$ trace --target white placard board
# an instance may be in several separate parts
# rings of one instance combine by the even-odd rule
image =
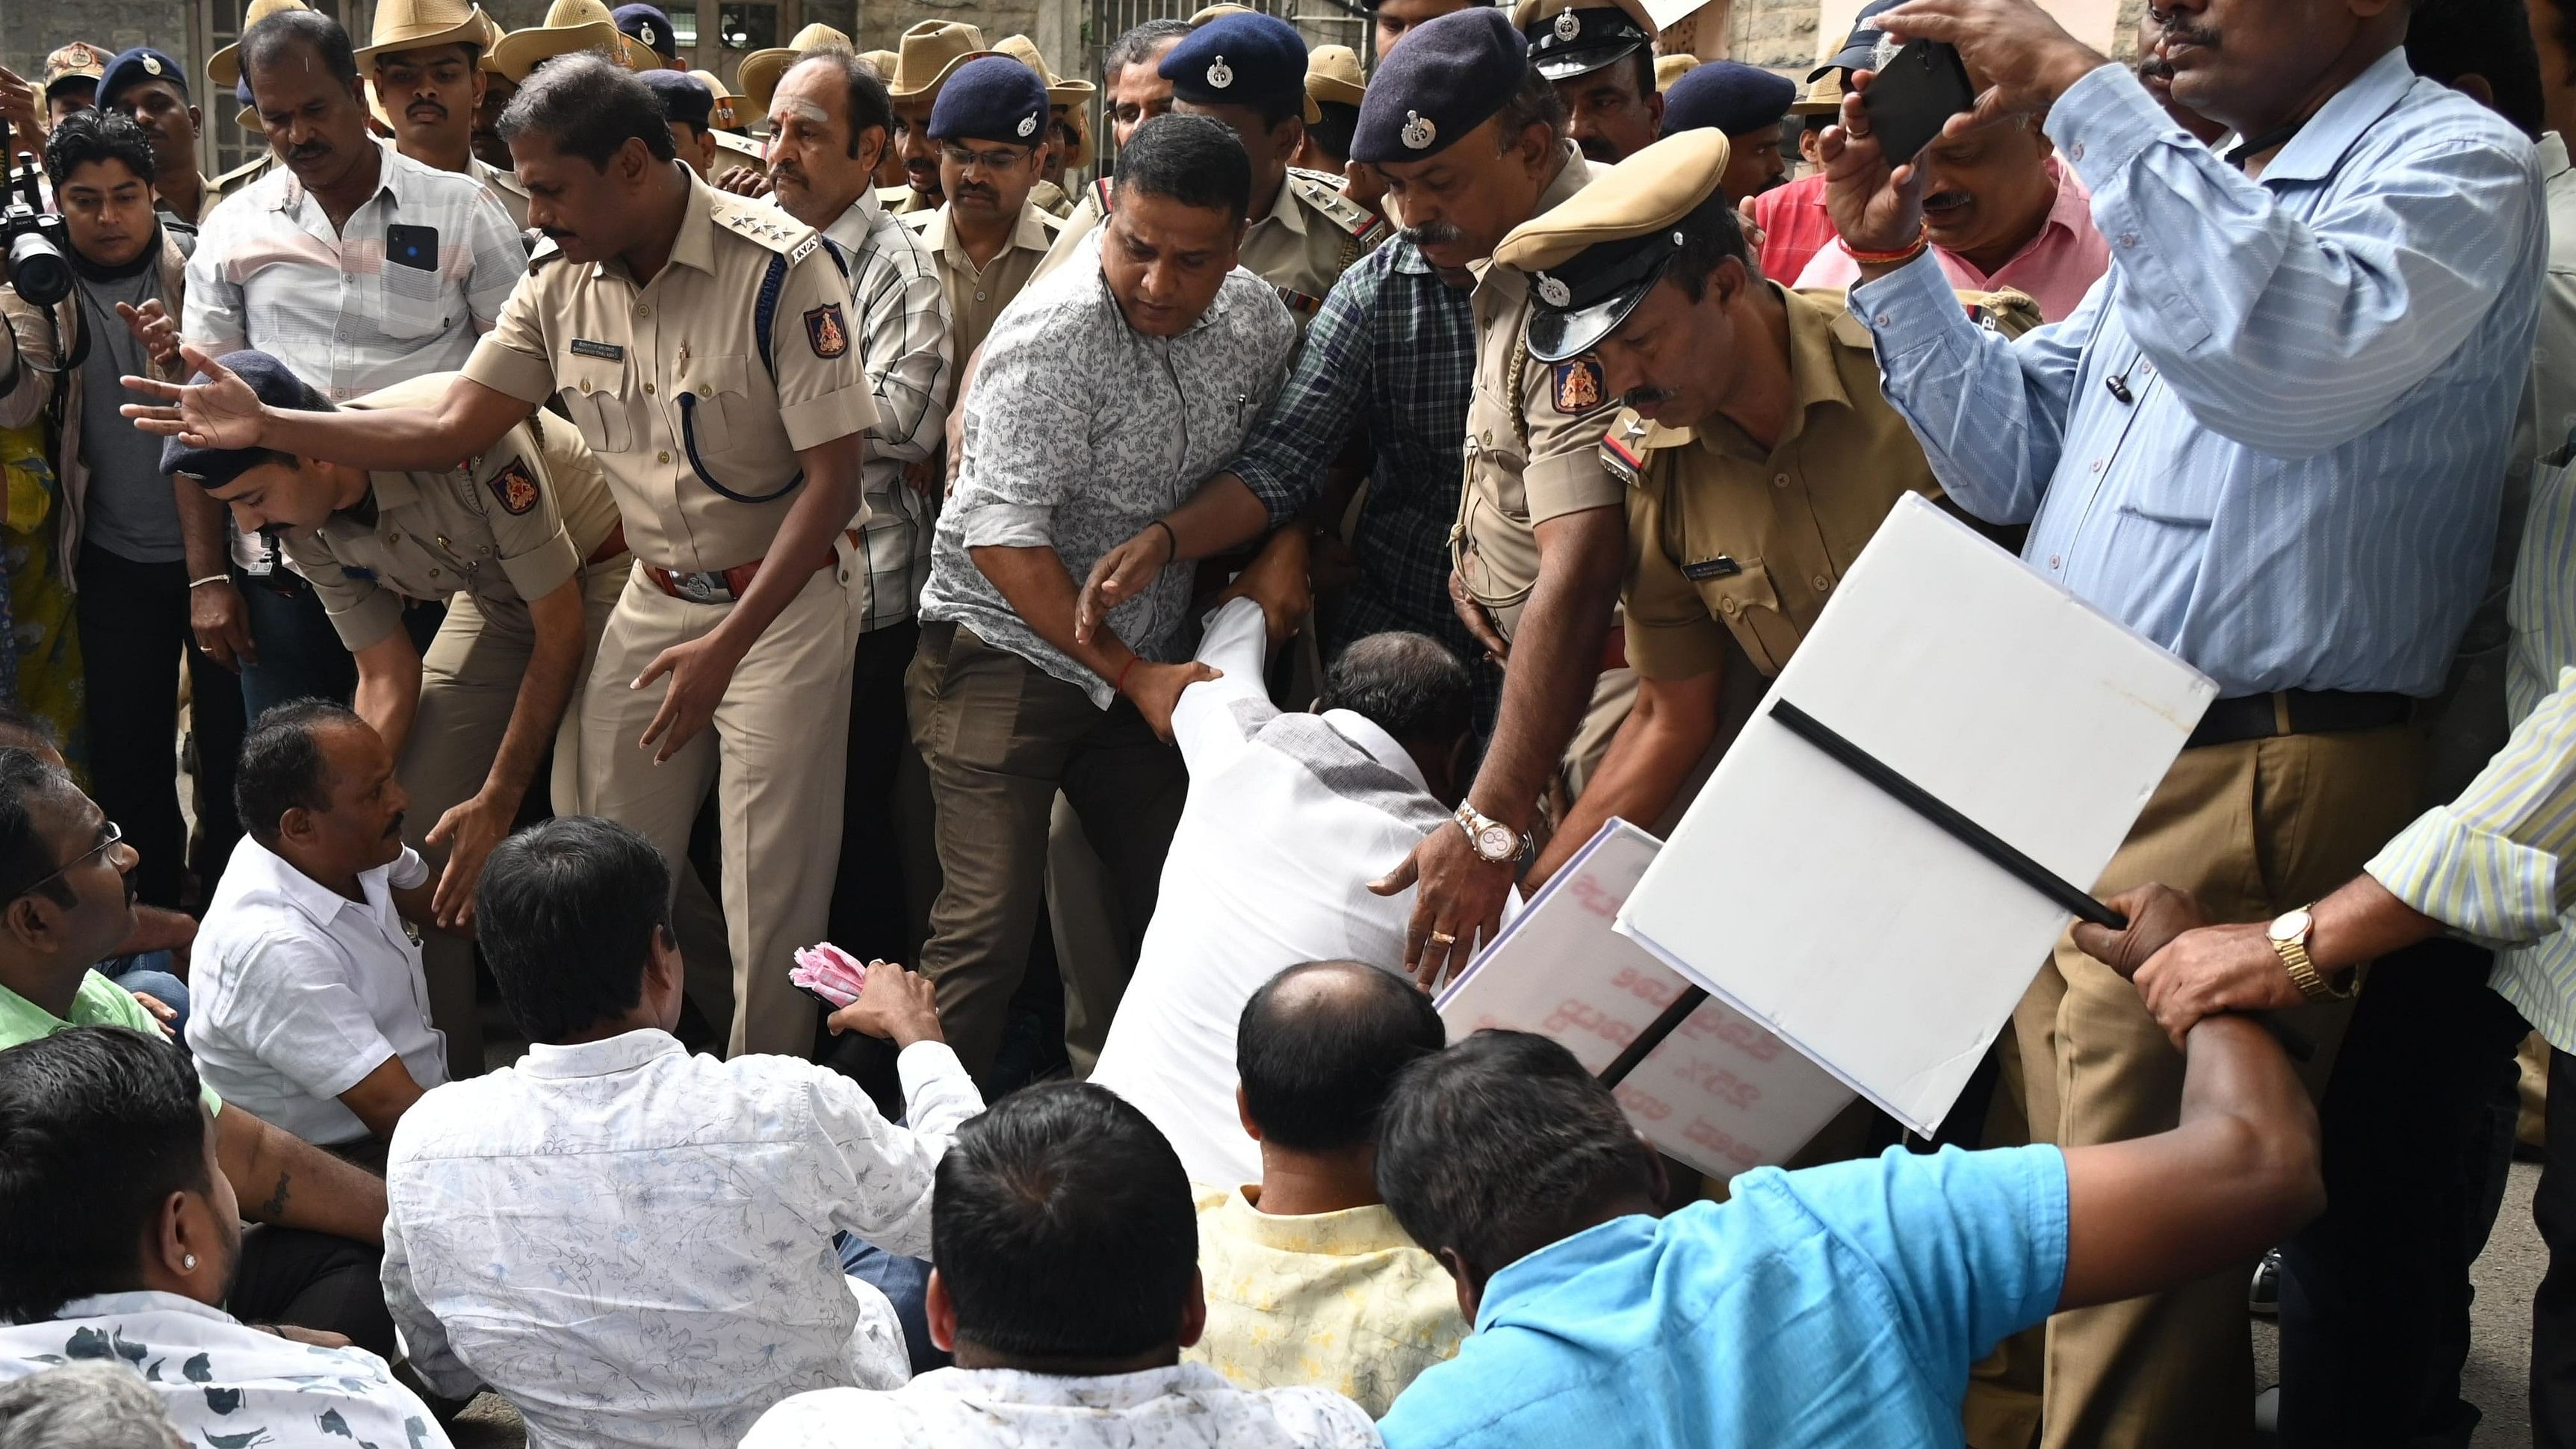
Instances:
[[[1611,928],[1611,922],[1661,848],[1661,841],[1622,820],[1613,819],[1445,990],[1436,1003],[1454,1041],[1479,1028],[1499,1027],[1537,1032],[1566,1045],[1587,1070],[1599,1074],[1688,987],[1687,979]],[[1775,1036],[1713,997],[1704,1002],[1614,1090],[1634,1126],[1658,1149],[1715,1179],[1787,1160],[1852,1099],[1852,1090]]]
[[[1817,1061],[1921,1135],[1938,1127],[2071,915],[1789,731],[1768,712],[1783,697],[2070,883],[2089,888],[2101,873],[2217,690],[2206,676],[2062,590],[1919,496],[1901,498],[1619,914],[1617,929]]]

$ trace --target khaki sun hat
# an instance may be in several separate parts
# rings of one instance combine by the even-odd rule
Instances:
[[[620,32],[607,6],[599,0],[552,0],[544,24],[507,33],[491,50],[492,70],[515,82],[523,83],[540,63],[558,56],[593,50],[612,57],[630,70],[658,68],[659,58],[647,47]]]
[[[219,92],[232,90],[241,78],[237,41],[217,49],[207,60],[207,75]],[[290,10],[312,8],[299,0],[250,0],[241,27],[243,33],[270,16]]]
[[[779,81],[793,64],[807,54],[823,48],[856,49],[848,36],[838,29],[817,22],[807,24],[795,34],[788,46],[764,48],[747,54],[737,69],[736,86],[738,99],[750,102],[750,113],[744,120],[765,118]],[[737,105],[736,113],[741,116],[744,108]]]

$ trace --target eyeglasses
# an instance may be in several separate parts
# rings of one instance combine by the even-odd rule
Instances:
[[[1018,149],[986,150],[980,151],[952,144],[943,145],[943,153],[946,160],[962,169],[982,168],[989,171],[1002,171],[1011,169],[1022,163],[1029,152]]]
[[[24,885],[7,896],[6,901],[14,901],[36,891],[58,879],[119,844],[123,839],[121,827],[113,820],[105,822],[103,837],[95,844],[55,870]]]

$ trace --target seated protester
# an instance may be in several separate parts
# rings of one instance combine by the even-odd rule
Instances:
[[[767,1412],[743,1440],[743,1449],[824,1449],[936,1444],[944,1449],[1245,1446],[1376,1446],[1379,1441],[1364,1412],[1346,1399],[1314,1388],[1239,1389],[1205,1366],[1178,1361],[1205,1324],[1188,1187],[1178,1160],[1142,1113],[1097,1085],[1058,1081],[1022,1089],[964,1126],[938,1169],[929,1306],[932,1335],[957,1363],[889,1391],[836,1390],[800,1395]]]
[[[2317,1119],[2281,1047],[2252,1019],[2217,1016],[2192,1031],[2175,1129],[2111,1145],[1906,1153],[1788,1173],[1766,1167],[1733,1178],[1729,1202],[1699,1202],[1657,1221],[1664,1174],[1611,1095],[1562,1045],[1531,1034],[1490,1030],[1405,1069],[1380,1121],[1377,1181],[1397,1219],[1449,1269],[1474,1329],[1455,1359],[1425,1371],[1380,1423],[1389,1449],[1516,1445],[1960,1446],[1968,1370],[2005,1336],[2061,1311],[2154,1292],[2248,1260],[2323,1208]]]
[[[133,935],[136,852],[67,774],[25,750],[0,748],[0,1049],[45,1037],[74,1026],[113,1025],[158,1037],[159,1029],[147,1009],[91,968]],[[200,1093],[215,1116],[219,1165],[244,1217],[261,1225],[246,1232],[227,1304],[250,1321],[287,1323],[343,1335],[371,1352],[390,1357],[397,1349],[377,1280],[385,1202],[383,1183],[205,1090]],[[0,1279],[22,1252],[52,1253],[52,1247],[16,1233],[0,1237]]]
[[[1357,640],[1333,663],[1317,713],[1283,713],[1270,703],[1264,683],[1264,620],[1270,641],[1283,641],[1306,608],[1305,530],[1291,527],[1276,535],[1208,620],[1196,658],[1217,676],[1188,684],[1172,710],[1172,728],[1190,778],[1187,797],[1162,878],[1162,896],[1091,1078],[1142,1109],[1172,1143],[1192,1181],[1221,1189],[1259,1180],[1264,1158],[1233,1110],[1237,1022],[1253,992],[1284,968],[1316,959],[1348,959],[1400,971],[1413,895],[1376,896],[1365,883],[1404,861],[1426,833],[1442,828],[1461,792],[1474,688],[1465,666],[1429,636],[1391,631]]]
[[[102,1359],[136,1386],[146,1386],[193,1444],[302,1449],[362,1441],[413,1449],[446,1443],[421,1400],[394,1380],[385,1360],[336,1338],[252,1326],[223,1310],[244,1250],[238,1203],[221,1163],[222,1135],[185,1052],[155,1035],[99,1025],[71,1028],[0,1051],[0,1323],[0,1382],[74,1371],[65,1364]],[[82,1434],[51,1442],[88,1448],[113,1441]]]
[[[1466,1329],[1449,1279],[1385,1208],[1373,1180],[1377,1123],[1388,1092],[1402,1067],[1445,1046],[1445,1028],[1429,997],[1399,975],[1360,962],[1330,961],[1293,966],[1258,989],[1244,1009],[1235,1041],[1241,1081],[1236,1097],[1245,1131],[1261,1145],[1261,1181],[1198,1197],[1200,1268],[1208,1307],[1207,1330],[1183,1358],[1210,1364],[1243,1388],[1313,1385],[1341,1393],[1377,1416],[1425,1369],[1454,1355]]]
[[[817,1065],[777,1055],[691,1056],[672,1033],[682,1002],[682,964],[670,930],[670,871],[652,844],[629,827],[575,815],[520,831],[493,852],[475,898],[479,940],[512,1017],[533,1045],[518,1065],[432,1090],[406,1115],[391,1152],[384,1284],[415,1368],[434,1392],[455,1397],[488,1383],[525,1417],[531,1446],[733,1446],[762,1410],[793,1393],[836,1386],[891,1387],[908,1377],[906,1344],[885,1296],[842,1272],[861,1238],[888,1253],[922,1255],[931,1245],[932,1172],[955,1130],[983,1104],[941,1034],[929,982],[892,964],[872,964],[861,997],[830,1020],[895,1042],[910,1128],[888,1124],[855,1082]]]
[[[0,1449],[187,1449],[156,1391],[118,1359],[75,1361],[0,1387]]]
[[[184,912],[137,902],[134,929],[114,955],[95,964],[94,969],[133,995],[161,1022],[164,1034],[175,1038],[184,1028],[190,1001],[187,985],[176,972],[184,969],[184,956],[199,930],[197,921]],[[14,703],[0,699],[0,748],[27,750],[58,771],[70,769],[50,731],[37,718]]]
[[[235,777],[236,801],[246,832],[211,896],[193,962],[197,991],[186,1040],[210,1086],[308,1141],[375,1166],[396,1122],[424,1091],[447,1080],[445,1035],[432,1028],[421,954],[399,917],[427,920],[430,872],[401,836],[409,796],[395,778],[395,761],[376,731],[350,709],[327,701],[303,700],[271,708],[249,729]]]

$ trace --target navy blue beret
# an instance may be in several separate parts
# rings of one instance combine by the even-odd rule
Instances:
[[[1043,142],[1049,107],[1044,81],[1035,70],[1012,56],[991,52],[967,60],[948,76],[933,106],[927,132],[935,139],[972,139],[1032,146]]]
[[[189,90],[184,67],[167,53],[152,47],[134,47],[121,52],[110,60],[102,73],[95,92],[95,104],[101,109],[112,109],[114,101],[126,88],[151,80],[166,80],[186,95]]]
[[[1381,62],[1365,94],[1351,144],[1351,159],[1369,163],[1421,160],[1433,155],[1503,110],[1520,90],[1530,67],[1526,43],[1499,8],[1480,6],[1443,15],[1412,28]]]
[[[1713,129],[1730,136],[1747,134],[1778,125],[1799,93],[1795,83],[1766,69],[1731,61],[1714,61],[1699,65],[1673,83],[1667,92],[1662,134],[1671,135],[1690,129]]]
[[[1175,99],[1198,105],[1245,105],[1267,115],[1303,111],[1308,48],[1297,28],[1274,16],[1254,13],[1230,13],[1211,21],[1179,40],[1159,63],[1158,74],[1172,83]]]
[[[676,59],[676,44],[670,20],[660,8],[650,4],[632,3],[619,6],[612,12],[612,19],[619,31],[653,49],[667,65]]]
[[[638,78],[654,93],[667,121],[689,124],[701,131],[709,129],[714,105],[714,96],[705,83],[686,72],[668,69],[658,69],[640,74]]]
[[[241,378],[266,406],[287,410],[328,412],[337,410],[329,400],[290,371],[284,363],[266,352],[242,349],[217,359],[218,363]],[[164,441],[160,467],[164,474],[189,474],[207,488],[225,486],[245,471],[268,460],[274,451],[266,448],[228,449],[190,447],[176,435]],[[203,383],[208,375],[200,373],[190,381]]]

